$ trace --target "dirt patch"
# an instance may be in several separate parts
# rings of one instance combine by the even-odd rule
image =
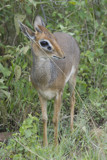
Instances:
[[[8,140],[9,137],[12,136],[13,133],[11,132],[1,132],[0,135],[0,142],[4,142],[4,141]]]

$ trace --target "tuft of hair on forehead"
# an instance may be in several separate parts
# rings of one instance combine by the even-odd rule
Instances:
[[[44,26],[38,25],[38,28],[42,31],[40,32],[44,32],[44,33],[47,37],[51,39],[55,39],[56,40],[55,36],[46,28]]]
[[[62,53],[63,53],[63,52],[59,45],[58,44],[56,39],[54,35],[46,28],[44,26],[38,25],[38,27],[41,32],[41,33],[45,33],[43,34],[47,37],[45,38],[48,39],[54,47],[57,52]],[[38,36],[37,40],[38,39],[42,38],[42,34],[39,35],[41,36]]]

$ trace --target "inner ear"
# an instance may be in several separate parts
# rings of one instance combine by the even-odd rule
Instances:
[[[41,32],[40,28],[37,26],[41,26],[45,27],[45,24],[41,16],[36,16],[34,23],[34,29],[38,31],[39,32]]]
[[[33,31],[25,25],[23,23],[19,22],[21,30],[24,34],[26,36],[31,40],[33,40],[37,37],[35,37],[35,32]]]

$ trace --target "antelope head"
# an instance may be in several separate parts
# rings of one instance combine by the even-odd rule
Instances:
[[[38,57],[51,58],[49,57],[57,58],[59,59],[64,58],[64,54],[59,45],[58,44],[58,43],[54,35],[51,33],[49,31],[46,27],[45,29],[45,24],[40,16],[38,16],[35,18],[34,25],[34,30],[36,31],[33,31],[25,25],[20,22],[19,21],[20,27],[21,29],[24,34],[24,35],[28,37],[32,43],[31,42],[32,49],[35,55]]]

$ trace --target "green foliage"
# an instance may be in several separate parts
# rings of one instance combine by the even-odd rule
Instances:
[[[10,131],[10,132],[19,130],[19,133],[14,135],[14,138],[9,140],[8,144],[1,144],[0,152],[0,156],[5,159],[8,157],[15,160],[20,159],[24,160],[25,159],[65,159],[82,160],[90,160],[105,159],[105,144],[106,116],[107,118],[106,109],[106,97],[107,93],[106,90],[107,82],[106,77],[107,63],[106,52],[107,48],[106,43],[106,38],[107,34],[106,27],[107,24],[106,17],[107,12],[105,6],[106,0],[98,1],[93,0],[87,1],[88,0],[78,1],[74,0],[66,1],[58,1],[42,0],[44,1],[24,0],[17,1],[11,0],[1,0],[0,7],[0,74],[0,132],[5,131]],[[63,104],[60,117],[61,121],[59,127],[59,133],[60,145],[55,149],[52,144],[53,138],[53,127],[52,123],[53,109],[53,100],[48,103],[48,115],[49,119],[48,128],[48,134],[50,147],[44,148],[41,147],[42,135],[42,124],[38,120],[41,115],[37,93],[35,89],[33,88],[29,79],[30,70],[32,63],[30,45],[26,37],[23,36],[19,29],[18,20],[24,23],[33,29],[33,22],[36,15],[40,15],[45,18],[44,12],[48,23],[47,28],[53,32],[56,31],[62,31],[70,34],[76,39],[80,47],[81,52],[81,56],[77,80],[76,91],[76,101],[74,123],[74,131],[71,136],[69,129],[70,114],[69,99],[70,95],[68,91],[68,85],[66,85],[63,96]],[[98,127],[100,129],[96,135]],[[27,115],[30,113],[29,118]]]
[[[30,115],[29,116],[23,123],[19,130],[19,133],[15,134],[13,134],[13,138],[9,139],[7,147],[6,145],[2,143],[0,144],[1,148],[0,153],[0,158],[3,160],[10,158],[14,160],[21,159],[23,160],[28,159],[36,160],[34,159],[43,160],[47,159],[48,160],[53,159],[59,160],[64,159],[62,160],[71,159],[77,160],[82,159],[91,159],[95,160],[105,158],[105,142],[106,136],[103,129],[99,129],[91,130],[91,131],[87,128],[86,124],[79,124],[79,120],[76,127],[72,134],[72,136],[70,136],[70,131],[64,129],[64,133],[62,137],[61,135],[61,142],[59,146],[55,147],[51,144],[50,143],[49,147],[44,147],[46,148],[41,147],[41,140],[37,133],[38,133],[38,129],[37,124],[38,124],[38,120],[37,118]],[[65,137],[65,135],[67,136],[69,137]],[[95,146],[97,146],[97,150],[96,148]]]
[[[28,159],[26,158],[31,157],[31,159],[35,159],[32,157],[35,157],[36,154],[33,155],[32,153],[37,150],[38,151],[40,147],[40,143],[37,142],[39,142],[38,139],[39,138],[37,134],[37,127],[38,119],[36,117],[32,117],[30,114],[29,116],[23,123],[19,130],[19,133],[13,135],[13,139],[10,139],[7,147],[3,146],[6,150],[1,149],[0,153],[0,157],[3,159],[10,158],[17,160],[15,159]]]

